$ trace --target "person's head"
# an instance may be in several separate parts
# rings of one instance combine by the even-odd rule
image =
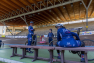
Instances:
[[[61,28],[66,28],[62,25],[64,24],[58,24],[54,27],[58,29]]]
[[[52,31],[52,29],[49,29],[50,34]]]
[[[34,22],[32,20],[30,23],[30,26],[33,26]]]

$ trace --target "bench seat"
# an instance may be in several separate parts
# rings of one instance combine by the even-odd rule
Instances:
[[[61,60],[54,60],[56,61],[60,61],[62,63],[66,62],[67,63],[71,63],[69,62],[76,63],[82,63],[84,62],[79,62],[69,61],[65,60],[64,56],[64,52],[65,50],[76,51],[84,51],[84,53],[85,63],[88,63],[87,52],[90,51],[94,51],[94,47],[83,47],[71,48],[58,47],[55,47],[55,50],[60,50],[61,54]]]
[[[55,48],[54,47],[44,46],[33,46],[21,45],[13,45],[9,46],[9,47],[13,48],[13,52],[11,57],[17,56],[21,56],[21,58],[19,59],[27,58],[25,57],[30,58],[35,58],[31,61],[36,61],[38,59],[50,61],[49,63],[52,63],[53,61],[53,51]],[[47,49],[48,50],[50,54],[50,58],[46,58],[38,57],[38,49]],[[26,53],[26,48],[32,48],[34,51],[34,56],[27,56]],[[18,54],[17,53],[17,48],[21,48],[22,50],[22,55]],[[15,53],[15,51],[16,51],[16,52]]]

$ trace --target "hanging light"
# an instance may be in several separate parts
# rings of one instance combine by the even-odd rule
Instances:
[[[82,5],[81,1],[80,4],[81,5]]]
[[[40,14],[39,12],[38,15]]]
[[[51,10],[48,11],[51,12]]]
[[[63,8],[65,9],[65,5]]]

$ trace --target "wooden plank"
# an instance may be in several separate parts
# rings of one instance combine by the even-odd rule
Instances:
[[[50,59],[48,58],[37,57],[38,60],[50,61]],[[34,57],[35,56],[31,56],[25,55],[26,58],[30,58],[33,59]],[[14,54],[17,56],[23,56],[20,54]]]
[[[16,47],[25,48],[29,48],[40,49],[53,49],[54,51],[54,47],[44,46],[33,46],[21,45],[13,45],[9,46],[9,47],[13,48],[11,47]]]
[[[11,45],[8,47],[12,47],[10,48],[15,47],[19,47],[24,45]]]
[[[50,59],[48,58],[37,57],[38,60],[50,61]],[[31,56],[25,55],[26,58],[30,58],[33,59],[34,57],[35,56]],[[14,54],[17,56],[23,56],[20,54]]]
[[[23,45],[25,46],[20,46],[20,48],[28,48],[39,49],[49,49],[54,50],[55,48],[54,47],[44,46],[29,46],[25,45],[27,46]]]
[[[82,47],[70,48],[59,47],[55,47],[56,50],[66,50],[79,51],[94,51],[94,47]]]

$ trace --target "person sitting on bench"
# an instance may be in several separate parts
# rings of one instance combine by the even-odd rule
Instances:
[[[58,43],[57,41],[56,46],[63,47],[71,48],[74,47],[85,47],[85,44],[81,42],[79,37],[76,33],[72,32],[71,32],[67,29],[61,24],[57,24],[55,27],[57,28],[57,37]],[[81,62],[85,61],[84,60],[84,52],[82,50],[81,55]],[[59,50],[57,50],[58,56],[57,58],[60,59],[60,54]],[[75,40],[73,36],[77,37],[76,38],[76,40]]]

